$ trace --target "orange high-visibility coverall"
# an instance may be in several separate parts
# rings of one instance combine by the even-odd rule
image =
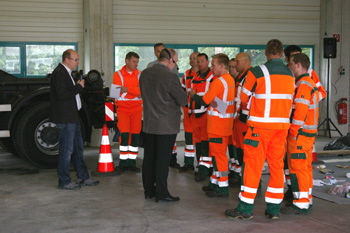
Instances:
[[[296,87],[294,99],[294,105],[292,115],[292,121],[287,140],[288,143],[287,156],[290,174],[291,186],[294,198],[293,203],[293,207],[306,213],[312,203],[312,188],[313,184],[312,171],[312,150],[318,126],[318,120],[319,114],[318,105],[320,96],[317,87],[313,81],[309,76],[309,74],[305,74],[296,78]]]
[[[188,105],[183,107],[183,111],[184,113],[183,118],[183,122],[185,137],[184,158],[184,163],[187,164],[193,165],[194,163],[195,151],[193,132],[193,130],[189,115],[189,109]],[[186,92],[189,92],[191,89],[191,82],[193,78],[197,73],[192,70],[192,68],[187,70],[186,71],[183,76],[181,81],[182,85]]]
[[[319,101],[320,101],[325,98],[327,97],[327,93],[323,86],[322,85],[320,81],[319,77],[316,72],[312,69],[310,68],[308,71],[309,74],[311,78],[314,82],[318,90],[319,96]]]
[[[253,213],[254,203],[264,164],[266,158],[268,163],[270,172],[270,177],[265,195],[265,201],[267,204],[266,213],[271,214],[278,214],[280,209],[280,204],[283,200],[284,178],[283,168],[284,166],[283,159],[285,151],[285,144],[288,131],[290,124],[290,119],[294,90],[294,78],[292,72],[283,63],[280,59],[271,59],[263,65],[251,69],[248,73],[240,96],[242,103],[248,103],[249,115],[247,122],[249,127],[244,140],[244,162],[242,172],[243,178],[243,182],[239,196],[240,202],[236,209],[242,213]]]
[[[229,193],[228,186],[229,188],[228,179],[228,158],[226,154],[228,145],[228,138],[232,133],[234,109],[235,85],[234,80],[230,74],[226,73],[216,79],[212,82],[208,91],[202,98],[202,101],[207,105],[211,103],[216,97],[223,101],[227,106],[226,112],[224,113],[219,112],[217,108],[209,106],[208,111],[208,124],[207,129],[209,140],[209,148],[213,163],[213,173],[210,179],[209,186],[211,189],[219,193]],[[196,102],[201,102],[200,97],[195,95]]]
[[[189,110],[190,118],[193,130],[194,137],[196,145],[196,152],[197,160],[199,159],[198,173],[200,173],[204,175],[208,175],[210,170],[209,170],[212,165],[212,160],[209,154],[208,134],[207,129],[207,106],[201,105],[197,103],[191,97],[189,105]],[[210,84],[215,78],[211,70],[209,68],[205,73],[201,74],[198,72],[196,76],[192,79],[191,84],[191,88],[195,91],[198,96],[203,96],[209,89]]]
[[[246,119],[249,113],[246,103],[242,104],[240,98],[240,94],[248,72],[251,67],[249,69],[241,73],[237,78],[236,84],[235,101],[235,107],[234,124],[233,129],[234,127],[232,138],[233,136],[233,143],[236,150],[234,158],[231,158],[231,170],[237,175],[241,176],[241,167],[243,163],[243,147],[244,137],[248,129],[248,127],[246,123]]]
[[[315,84],[318,90],[319,97],[319,101],[320,101],[327,97],[327,93],[323,86],[322,85],[320,81],[319,77],[315,71],[313,69],[309,68],[308,72],[311,78]],[[290,190],[291,181],[290,178],[290,172],[288,167],[288,161],[286,157],[285,166],[285,174],[286,182],[289,188],[287,189]]]
[[[130,74],[126,69],[126,65],[122,69],[114,73],[113,80],[113,84],[126,87],[128,88],[128,92],[120,94],[120,98],[115,101],[117,108],[117,113],[118,121],[117,126],[121,134],[120,151],[120,161],[119,166],[124,167],[135,166],[138,153],[139,140],[139,136],[141,131],[142,107],[142,100],[140,95],[139,80],[140,71],[136,69]]]

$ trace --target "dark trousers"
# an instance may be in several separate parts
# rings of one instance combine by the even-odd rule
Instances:
[[[70,165],[71,159],[75,170],[76,170],[78,179],[85,180],[89,178],[89,174],[85,163],[83,159],[83,140],[81,132],[81,127],[79,123],[69,123],[65,124],[57,124],[59,131],[59,156],[57,169],[58,181],[58,185],[63,186],[67,185],[71,182],[70,171]]]
[[[144,157],[142,169],[142,173],[143,183],[145,195],[153,195],[155,194],[157,198],[161,199],[167,197],[169,193],[167,185],[167,181],[169,170],[169,164],[171,159],[172,151],[176,138],[176,134],[170,135],[162,135],[150,134],[144,133]]]

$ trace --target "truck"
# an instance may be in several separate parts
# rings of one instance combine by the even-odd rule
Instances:
[[[35,166],[42,168],[53,168],[57,166],[58,158],[58,144],[59,132],[55,123],[51,122],[49,118],[50,96],[50,74],[43,78],[23,78],[14,76],[0,69],[0,145],[3,149],[28,161]],[[77,71],[72,74],[73,79],[85,79],[85,87],[81,94],[82,104],[82,108],[79,112],[81,126],[83,137],[85,142],[90,142],[93,128],[102,128],[105,123],[105,104],[108,94],[108,88],[104,87],[101,73],[96,70],[92,70],[84,75],[82,71]]]

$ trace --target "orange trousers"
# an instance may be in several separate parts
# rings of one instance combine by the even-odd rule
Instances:
[[[213,172],[210,179],[209,187],[215,191],[221,193],[229,193],[228,172],[229,174],[228,167],[228,158],[226,153],[227,151],[229,136],[224,136],[212,134],[209,134],[209,145],[210,153],[212,157],[213,167]]]
[[[265,201],[268,205],[267,209],[268,213],[274,214],[279,212],[281,202],[282,202],[284,194],[284,174],[283,170],[284,164],[283,160],[285,152],[285,143],[288,132],[288,129],[281,129],[277,130],[257,128],[249,127],[244,140],[244,161],[242,173],[243,177],[243,182],[239,196],[240,202],[238,210],[244,213],[253,213],[254,202],[261,177],[265,160],[267,160],[270,172],[270,177],[265,195]]]
[[[120,153],[120,166],[134,166],[136,163],[136,159],[138,154],[139,138],[141,130],[142,125],[141,121],[142,117],[142,105],[130,108],[124,107],[117,107],[117,115],[118,119],[117,126],[121,134],[120,147],[119,145]]]
[[[312,201],[312,188],[313,184],[312,167],[312,151],[315,137],[307,137],[303,135],[298,135],[297,140],[288,137],[287,141],[288,143],[287,156],[290,175],[291,184],[291,188],[294,196],[293,205],[299,209],[304,210],[308,210]]]

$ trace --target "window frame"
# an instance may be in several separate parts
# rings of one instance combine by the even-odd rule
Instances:
[[[16,77],[27,78],[42,78],[48,76],[46,75],[27,75],[27,64],[26,66],[27,58],[26,56],[27,52],[27,46],[30,45],[44,45],[65,46],[73,46],[74,50],[78,51],[78,43],[76,42],[10,42],[6,41],[8,42],[0,42],[0,47],[19,47],[20,51],[20,68],[21,72],[19,73],[10,74]]]

